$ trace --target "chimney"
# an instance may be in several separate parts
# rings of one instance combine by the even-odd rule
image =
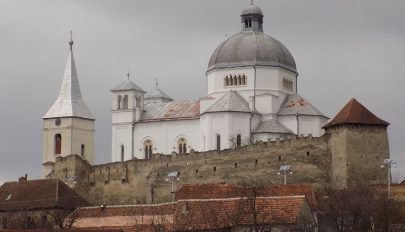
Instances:
[[[27,182],[27,174],[25,174],[25,176],[20,177],[18,180],[19,183],[22,183]]]

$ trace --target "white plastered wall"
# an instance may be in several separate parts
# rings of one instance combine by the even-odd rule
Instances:
[[[61,156],[64,157],[73,154],[81,155],[81,146],[84,145],[84,154],[82,158],[87,160],[90,164],[94,164],[94,120],[91,120],[79,118],[60,118],[60,125],[56,125],[54,117],[53,119],[43,119],[43,163],[50,162],[55,162],[56,155],[55,152],[55,136],[60,133],[61,137]],[[43,176],[49,174],[50,166],[43,168]]]
[[[194,119],[190,120],[174,120],[168,121],[146,122],[140,122],[135,124],[134,133],[134,157],[140,159],[145,159],[144,146],[143,148],[145,140],[150,139],[153,143],[153,153],[170,154],[174,151],[178,151],[177,143],[179,138],[185,138],[187,142],[187,153],[192,149],[199,151],[200,149],[200,126],[199,119]]]

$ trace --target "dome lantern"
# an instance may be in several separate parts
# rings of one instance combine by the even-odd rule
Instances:
[[[241,21],[242,31],[249,30],[259,31],[262,32],[263,30],[263,13],[260,7],[257,6],[253,4],[253,0],[250,5],[242,10],[241,15]]]

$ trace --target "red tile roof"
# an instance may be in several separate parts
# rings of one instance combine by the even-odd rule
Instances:
[[[349,124],[356,124],[375,125],[388,126],[389,123],[379,118],[372,113],[365,107],[355,99],[353,97],[343,108],[330,122],[326,124],[323,128],[326,128],[338,125]]]
[[[304,195],[300,197],[259,197],[255,199],[243,198],[235,198],[211,200],[185,200],[179,201],[176,210],[176,222],[174,226],[176,231],[193,230],[205,230],[223,228],[228,228],[234,226],[241,226],[254,225],[254,216],[257,215],[257,224],[262,225],[266,224],[283,225],[295,224],[303,210],[304,204],[306,204]]]
[[[160,224],[169,231],[200,230],[225,228],[233,226],[253,225],[253,216],[256,215],[258,224],[266,224],[287,225],[295,224],[301,215],[305,212],[309,212],[309,206],[304,196],[287,196],[285,197],[261,197],[251,198],[247,197],[241,198],[213,199],[215,200],[207,199],[181,200],[170,204],[148,205],[114,206],[107,206],[102,210],[98,207],[92,207],[80,208],[76,210],[81,219],[75,225],[76,227],[99,228],[133,228],[142,229],[139,231],[154,231],[152,227]]]
[[[90,204],[62,181],[54,179],[42,179],[40,180],[24,180],[17,182],[7,182],[0,186],[0,211],[26,210],[41,209],[52,209],[56,208],[69,209],[74,209],[78,207],[88,206]]]
[[[302,195],[306,196],[308,202],[313,210],[317,208],[315,196],[311,186],[309,185],[274,185],[270,186],[250,187],[249,186],[245,187],[236,185],[228,184],[185,184],[176,192],[175,196],[176,200],[187,199],[216,199],[225,198],[246,197],[250,197],[254,195],[262,197],[279,196],[293,196]]]

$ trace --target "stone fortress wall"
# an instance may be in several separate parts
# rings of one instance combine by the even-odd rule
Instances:
[[[216,183],[223,182],[239,184],[283,184],[283,176],[276,173],[281,165],[291,165],[293,173],[286,178],[288,183],[310,183],[316,188],[321,188],[326,181],[335,178],[339,183],[350,184],[349,181],[360,175],[366,179],[379,184],[386,180],[386,172],[380,168],[382,162],[388,155],[388,140],[386,127],[368,126],[341,126],[332,130],[320,137],[303,137],[258,143],[241,147],[219,151],[193,152],[183,155],[176,154],[166,155],[156,154],[149,160],[133,160],[92,166],[78,155],[72,155],[56,159],[54,178],[59,178],[66,181],[82,196],[90,202],[96,205],[151,203],[167,202],[172,200],[171,189],[171,182],[167,180],[168,173],[176,171],[180,173],[179,180],[175,180],[174,185],[175,189],[186,183]],[[357,172],[353,172],[355,168]]]

